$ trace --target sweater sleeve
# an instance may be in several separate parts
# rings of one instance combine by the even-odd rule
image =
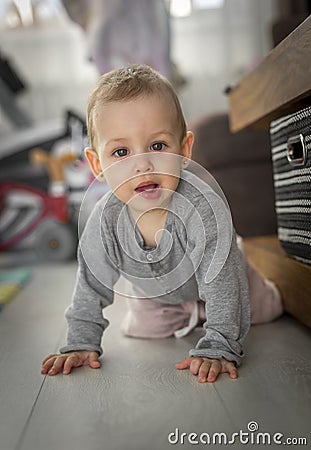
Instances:
[[[203,326],[205,334],[189,352],[190,356],[197,356],[211,358],[219,358],[223,357],[239,365],[243,356],[243,342],[248,332],[250,325],[250,313],[248,284],[243,260],[237,245],[235,231],[231,229],[230,237],[226,231],[225,241],[224,245],[228,251],[220,252],[220,259],[215,258],[217,239],[220,239],[220,246],[222,246],[222,226],[217,230],[215,215],[210,210],[208,215],[206,211],[202,214],[204,227],[206,231],[204,249],[195,273],[200,297],[205,303],[206,315],[206,321]],[[195,263],[198,259],[198,249],[202,249],[202,240],[196,243],[196,238],[192,255]],[[210,276],[212,265],[217,270]],[[193,233],[199,237],[201,233]]]
[[[98,230],[98,226],[94,226],[94,220],[88,224],[80,240],[78,251],[78,267],[76,281],[73,293],[72,302],[66,310],[65,315],[68,324],[67,335],[67,344],[60,349],[61,353],[79,350],[83,350],[96,351],[102,355],[101,341],[103,332],[108,327],[109,321],[103,317],[103,308],[113,303],[114,295],[113,287],[119,277],[119,272],[109,256],[101,234]]]

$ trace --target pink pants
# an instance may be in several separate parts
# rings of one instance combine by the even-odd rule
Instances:
[[[171,336],[182,337],[189,333],[192,329],[206,321],[205,304],[203,301],[191,301],[184,303],[175,305],[163,303],[149,299],[135,298],[135,287],[129,287],[131,298],[126,300],[128,309],[122,328],[123,333],[128,336],[142,338],[163,338]],[[264,277],[247,261],[244,252],[242,238],[238,237],[237,240],[238,246],[243,256],[249,285],[251,318],[251,323],[256,324],[268,322],[273,320],[280,316],[283,312],[283,307],[280,293],[275,284]]]

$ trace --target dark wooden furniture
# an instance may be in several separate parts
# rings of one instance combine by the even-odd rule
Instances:
[[[311,104],[311,71],[310,67],[311,55],[311,15],[302,24],[269,53],[256,69],[243,78],[229,93],[229,103],[230,125],[232,131],[236,132],[243,129],[260,127],[269,128],[271,121],[275,119],[296,111]],[[282,293],[286,311],[307,325],[311,327],[311,265],[303,264],[287,256],[280,246],[276,236],[252,238],[246,240],[246,251],[252,263],[263,273],[278,285]]]

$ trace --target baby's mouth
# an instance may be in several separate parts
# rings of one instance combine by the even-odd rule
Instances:
[[[160,185],[159,184],[148,181],[149,182],[143,182],[136,187],[135,190],[136,193],[145,199],[157,199],[160,197],[161,193]]]
[[[150,182],[144,182],[139,185],[139,186],[135,188],[135,190],[137,193],[148,192],[152,192],[159,188],[159,184]]]

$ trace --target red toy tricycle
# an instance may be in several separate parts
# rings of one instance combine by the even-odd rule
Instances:
[[[76,157],[70,153],[60,157],[53,156],[42,150],[37,148],[32,151],[30,156],[32,163],[46,166],[50,179],[50,185],[48,193],[37,188],[24,184],[12,182],[4,182],[0,184],[0,251],[12,249],[19,245],[26,239],[31,241],[31,246],[41,259],[47,259],[57,261],[69,259],[74,255],[77,243],[77,232],[70,219],[68,200],[64,183],[63,166],[74,161]]]

